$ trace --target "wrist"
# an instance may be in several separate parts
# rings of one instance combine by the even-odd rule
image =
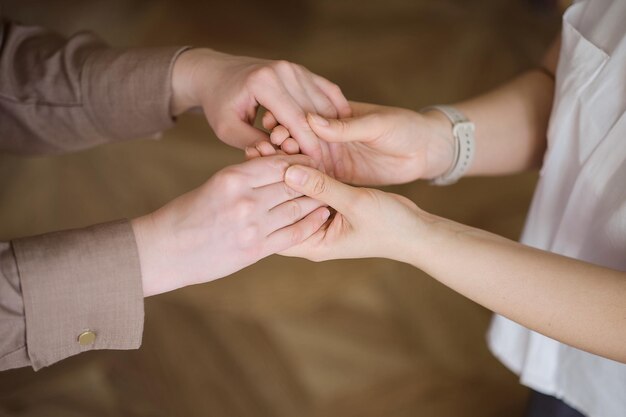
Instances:
[[[172,94],[170,107],[172,116],[177,116],[191,109],[202,105],[199,92],[203,92],[203,86],[198,83],[206,81],[207,75],[203,70],[216,52],[206,48],[192,48],[180,54],[174,63],[171,82],[172,90]]]
[[[162,281],[159,277],[158,271],[161,269],[157,261],[159,257],[156,245],[159,241],[156,231],[157,230],[152,213],[131,220],[131,225],[135,237],[140,263],[143,292],[144,297],[159,294],[171,290],[163,287]]]
[[[425,211],[416,206],[413,215],[412,220],[404,225],[406,226],[402,228],[402,233],[394,233],[389,237],[393,240],[393,244],[389,243],[383,245],[383,250],[388,250],[392,248],[391,253],[382,254],[381,256],[394,260],[412,265],[421,269],[421,264],[424,257],[430,256],[432,240],[437,237],[437,223],[444,219],[440,218]]]
[[[425,179],[430,179],[438,177],[447,171],[453,163],[454,153],[454,138],[449,119],[439,111],[431,110],[420,114],[426,126],[428,138],[428,144],[426,152],[427,157],[426,170],[423,177]]]
[[[432,275],[434,268],[438,265],[450,263],[452,255],[456,258],[456,262],[460,262],[463,258],[468,256],[469,251],[474,251],[479,242],[490,241],[507,242],[512,243],[509,240],[497,235],[420,210],[418,214],[420,227],[411,229],[411,239],[413,243],[412,253],[409,259],[403,261],[427,273]]]

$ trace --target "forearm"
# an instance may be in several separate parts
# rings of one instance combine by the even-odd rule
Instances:
[[[9,368],[27,366],[31,364],[26,347],[26,324],[22,294],[16,260],[10,242],[0,242],[0,370]]]
[[[475,133],[476,149],[474,161],[466,175],[499,175],[515,173],[537,168],[541,165],[546,146],[547,127],[551,111],[554,92],[554,79],[560,46],[560,39],[556,39],[547,52],[540,67],[527,71],[513,80],[483,95],[453,105],[461,111],[475,124]],[[451,138],[450,121],[440,113],[435,111],[428,114],[435,122],[437,135]]]
[[[609,269],[531,248],[489,233],[433,216],[425,214],[426,228],[420,232],[419,241],[424,241],[423,247],[411,249],[409,263],[423,270],[444,284],[493,311],[547,336],[584,350],[626,363],[626,273]]]
[[[626,272],[617,271],[527,247],[504,238],[426,213],[405,197],[376,190],[348,186],[312,168],[293,166],[286,171],[285,180],[290,188],[327,204],[337,211],[333,219],[306,242],[282,253],[289,256],[301,256],[314,260],[342,259],[372,257],[388,258],[411,264],[468,298],[531,329],[573,346],[626,363]]]
[[[108,142],[152,135],[172,125],[170,110],[171,83],[170,78],[173,63],[182,48],[158,48],[121,50],[109,48],[94,35],[86,32],[77,34],[68,39],[39,27],[25,26],[0,19],[0,25],[3,35],[0,39],[0,111],[2,119],[0,125],[0,150],[24,154],[58,153],[82,149]]]
[[[541,165],[546,146],[548,122],[551,110],[554,91],[554,80],[539,70],[530,70],[503,86],[489,93],[456,105],[475,125],[476,150],[474,162],[466,175],[499,175],[515,173],[537,168]]]
[[[488,93],[453,105],[475,124],[475,140],[476,148],[474,160],[466,175],[499,175],[515,173],[539,167],[546,145],[546,133],[552,102],[554,82],[548,75],[537,70],[531,70],[502,86]],[[442,114],[436,111],[431,111],[427,115],[433,122],[438,137],[443,137],[452,142],[452,132],[449,120]]]
[[[88,228],[53,233],[15,240],[10,243],[0,243],[0,370],[31,365],[36,370],[78,353],[94,349],[136,349],[141,343],[144,315],[140,268],[134,234],[128,222],[122,221],[93,226]],[[86,332],[93,333],[95,339],[86,341],[78,337]]]

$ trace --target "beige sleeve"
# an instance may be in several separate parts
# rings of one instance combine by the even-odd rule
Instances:
[[[86,32],[77,34],[68,39],[40,27],[20,25],[0,18],[0,150],[21,154],[60,153],[88,148],[102,143],[155,135],[172,126],[173,122],[170,112],[171,86],[171,72],[174,61],[186,47],[143,48],[137,49],[110,49],[93,34]]]
[[[14,240],[10,243],[0,243],[0,371],[29,365],[37,370],[70,356],[93,349],[135,349],[141,345],[144,315],[140,265],[133,231],[128,221],[117,221],[87,228],[53,233]],[[78,343],[78,336],[87,330],[96,334],[95,342],[85,346]]]

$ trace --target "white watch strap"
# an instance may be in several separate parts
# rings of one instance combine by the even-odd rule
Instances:
[[[458,181],[467,171],[473,160],[475,152],[475,143],[474,136],[475,126],[458,110],[449,106],[438,105],[426,107],[420,111],[423,112],[434,110],[440,111],[448,117],[452,124],[452,128],[454,144],[454,150],[452,164],[448,170],[438,177],[431,180],[431,184],[438,185],[449,185]]]

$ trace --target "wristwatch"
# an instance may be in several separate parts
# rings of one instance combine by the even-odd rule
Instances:
[[[475,142],[474,137],[475,125],[464,116],[460,111],[453,107],[441,105],[427,106],[419,112],[423,113],[429,111],[436,110],[442,112],[451,121],[454,145],[452,165],[441,175],[431,180],[431,184],[441,186],[456,183],[465,173],[471,164],[473,160],[475,152]]]

